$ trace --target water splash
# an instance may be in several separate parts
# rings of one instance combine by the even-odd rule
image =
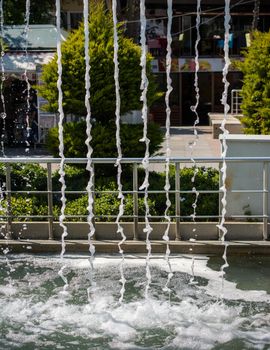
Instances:
[[[28,76],[28,71],[27,67],[28,63],[28,41],[29,29],[30,9],[30,0],[26,0],[25,15],[25,26],[24,30],[25,48],[25,66],[24,77],[26,84],[27,93],[26,100],[26,141],[25,139],[26,145],[26,152],[30,152],[29,151],[30,142],[29,144],[30,133],[31,128],[30,130],[29,116],[31,107],[30,106],[30,91],[31,87]]]
[[[145,4],[145,0],[140,0],[140,13],[141,33],[141,37],[140,41],[141,45],[141,60],[140,64],[142,68],[141,75],[141,100],[143,104],[142,111],[142,117],[144,125],[143,134],[143,138],[140,139],[140,142],[145,142],[145,155],[142,162],[143,167],[145,171],[145,176],[143,184],[140,186],[139,190],[144,190],[145,219],[145,227],[143,231],[146,235],[146,247],[147,251],[146,264],[146,276],[147,280],[146,284],[145,293],[146,299],[148,296],[148,292],[150,287],[151,281],[150,261],[151,255],[151,243],[149,238],[151,233],[153,229],[150,224],[149,218],[150,212],[148,201],[149,175],[149,147],[150,141],[147,135],[147,115],[148,113],[147,96],[149,82],[147,76],[147,58],[146,35],[146,27]]]
[[[116,120],[116,143],[118,155],[117,160],[115,166],[117,166],[117,174],[118,196],[120,200],[119,210],[116,221],[117,227],[117,233],[121,235],[121,240],[118,244],[119,249],[119,253],[123,256],[120,265],[120,272],[121,276],[120,280],[122,287],[120,291],[120,295],[119,302],[122,303],[125,291],[125,286],[126,280],[124,274],[124,252],[122,248],[122,244],[126,241],[126,236],[125,236],[123,227],[120,223],[121,218],[124,213],[124,202],[125,198],[122,189],[122,181],[121,183],[122,169],[121,163],[122,157],[122,153],[120,133],[120,117],[121,101],[120,94],[119,73],[119,69],[118,54],[119,50],[118,33],[117,8],[117,1],[113,0],[112,5],[113,14],[114,32],[114,78],[115,82],[116,104],[116,108],[115,112]]]
[[[66,200],[65,193],[66,188],[65,179],[65,173],[64,169],[65,161],[64,151],[63,124],[64,118],[63,103],[62,80],[62,64],[61,57],[62,59],[61,44],[61,11],[60,0],[56,0],[56,13],[57,35],[57,55],[58,77],[57,83],[58,93],[58,103],[59,121],[58,125],[59,133],[58,135],[59,139],[59,155],[61,159],[59,173],[60,177],[59,181],[61,184],[61,204],[62,202],[61,211],[61,215],[59,216],[59,220],[60,226],[63,230],[61,239],[62,247],[60,257],[62,261],[65,253],[66,247],[65,238],[68,234],[67,227],[64,223],[65,217]],[[68,282],[64,274],[65,265],[63,265],[59,272],[60,277],[62,278],[65,284],[65,289],[68,285]]]
[[[225,243],[225,237],[227,233],[227,229],[225,226],[226,208],[227,202],[226,198],[227,192],[226,184],[227,168],[226,160],[227,150],[228,149],[226,139],[229,133],[226,127],[226,123],[230,107],[227,102],[228,98],[228,93],[229,83],[227,79],[229,68],[231,62],[229,56],[229,40],[230,22],[231,18],[230,13],[230,0],[225,0],[225,9],[224,26],[225,30],[224,51],[224,56],[225,64],[223,70],[223,77],[224,89],[221,102],[224,107],[224,117],[220,128],[223,132],[222,139],[222,152],[221,156],[222,160],[221,174],[222,172],[222,185],[220,188],[220,190],[223,194],[221,201],[222,204],[221,219],[220,223],[217,226],[221,232],[221,236],[220,238],[224,245],[224,252],[223,257],[224,263],[221,267],[222,285],[222,292],[223,290],[223,285],[224,271],[228,264],[226,255],[228,246],[228,243]]]
[[[164,290],[170,292],[169,284],[173,274],[169,258],[170,257],[169,238],[169,232],[171,224],[171,218],[169,214],[169,210],[171,206],[170,195],[169,196],[170,186],[169,172],[170,170],[170,158],[171,154],[170,143],[170,121],[171,111],[169,99],[172,91],[172,80],[170,75],[171,71],[171,67],[172,61],[171,57],[172,53],[171,45],[172,41],[171,29],[172,27],[172,17],[173,13],[172,6],[172,0],[167,0],[167,13],[168,17],[167,32],[167,45],[166,66],[167,88],[165,97],[166,109],[166,132],[165,136],[166,142],[166,153],[165,176],[165,184],[164,189],[166,193],[166,206],[165,213],[164,217],[167,222],[167,226],[164,234],[163,239],[166,243],[166,247],[165,260],[167,263],[169,271],[167,281],[164,287]]]
[[[1,75],[0,92],[1,96],[2,110],[3,110],[1,114],[2,122],[2,128],[1,141],[0,139],[1,145],[1,152],[3,157],[5,157],[5,148],[4,143],[5,139],[6,123],[6,115],[7,117],[6,110],[6,106],[4,94],[4,89],[5,75],[4,54],[5,56],[4,43],[4,19],[3,4],[3,0],[1,0],[0,3],[0,20],[1,40]]]
[[[85,142],[87,146],[87,163],[86,168],[89,173],[89,180],[87,185],[88,201],[88,208],[87,206],[88,213],[87,220],[89,227],[88,239],[90,256],[89,260],[91,269],[90,276],[90,282],[93,286],[93,272],[94,268],[93,263],[95,251],[95,247],[92,241],[95,234],[94,217],[94,208],[93,210],[94,202],[93,194],[94,182],[94,168],[92,160],[92,156],[93,150],[91,146],[92,135],[91,134],[92,127],[91,118],[90,93],[90,68],[89,39],[89,11],[88,0],[84,0],[84,27],[85,41],[84,45],[85,53],[85,64],[86,68],[85,75],[85,105],[87,113],[86,118],[86,132],[87,138]],[[90,296],[90,290],[88,290],[88,296]]]

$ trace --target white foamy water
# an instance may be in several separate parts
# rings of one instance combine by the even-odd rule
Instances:
[[[167,278],[168,267],[162,256],[153,256],[151,260],[152,286],[148,294],[148,300],[145,299],[145,257],[126,256],[125,262],[128,279],[123,303],[118,302],[119,294],[118,275],[121,258],[95,256],[95,276],[97,283],[90,302],[88,302],[86,287],[89,276],[88,272],[89,268],[88,257],[65,256],[66,272],[69,277],[68,294],[63,295],[63,282],[57,274],[60,262],[57,256],[43,257],[22,257],[16,258],[12,255],[10,260],[14,270],[12,274],[12,284],[8,284],[4,258],[0,258],[0,300],[1,304],[0,323],[0,348],[16,349],[24,346],[28,349],[44,348],[95,349],[212,349],[216,347],[220,349],[266,349],[270,341],[270,296],[266,290],[256,290],[257,285],[251,282],[249,290],[242,282],[242,289],[238,288],[243,274],[241,263],[237,269],[238,278],[233,270],[225,274],[235,281],[224,280],[224,302],[219,302],[221,272],[213,269],[214,262],[205,257],[195,256],[197,285],[190,285],[190,256],[170,257],[174,277],[171,281],[171,298],[170,303],[162,287]],[[254,280],[256,275],[270,272],[270,261],[262,259],[263,271],[255,271],[249,260],[241,262],[249,266],[248,277]]]

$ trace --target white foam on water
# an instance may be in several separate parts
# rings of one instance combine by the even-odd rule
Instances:
[[[263,291],[244,291],[237,289],[235,283],[225,281],[225,300],[231,299],[231,303],[217,302],[220,289],[220,272],[211,270],[207,265],[208,258],[196,257],[196,275],[205,278],[206,285],[189,285],[185,275],[190,272],[190,257],[171,257],[172,268],[175,275],[173,282],[174,300],[168,301],[165,293],[161,293],[166,274],[160,280],[159,276],[169,268],[161,255],[152,259],[152,286],[147,301],[143,295],[145,257],[137,258],[136,256],[126,257],[126,264],[129,269],[129,279],[134,281],[134,288],[140,291],[131,299],[118,304],[118,284],[115,279],[121,258],[96,257],[95,268],[98,276],[103,279],[103,286],[98,283],[91,302],[87,302],[87,294],[84,288],[89,265],[86,257],[75,258],[71,256],[65,256],[67,273],[71,273],[68,294],[63,298],[61,294],[62,288],[56,272],[60,263],[57,257],[24,257],[17,259],[11,261],[18,269],[22,263],[36,269],[20,280],[14,280],[14,288],[11,296],[8,291],[0,294],[1,305],[0,322],[7,322],[9,331],[5,336],[6,344],[26,344],[31,340],[41,347],[52,341],[54,334],[58,332],[62,337],[69,336],[76,342],[80,338],[86,340],[91,344],[97,339],[106,338],[107,344],[99,348],[113,349],[138,349],[142,348],[153,349],[180,349],[211,349],[215,346],[240,338],[248,344],[247,348],[262,349],[270,341],[270,316],[265,306],[265,313],[262,305],[263,301],[269,303],[269,296]],[[156,336],[156,342],[161,342],[163,347],[157,345],[142,347],[144,336],[146,340]],[[257,311],[255,305],[243,301],[261,301]],[[55,285],[49,293],[47,283]],[[163,331],[167,333],[163,340],[159,339]],[[244,312],[244,307],[248,307],[248,312]],[[239,297],[240,301],[232,302]],[[0,262],[4,263],[3,257]],[[31,286],[27,285],[30,280]]]
[[[209,258],[205,256],[199,256],[193,255],[196,262],[195,276],[206,279],[208,282],[206,286],[197,286],[196,288],[203,290],[210,296],[219,297],[220,291],[220,287],[221,275],[220,271],[216,271],[207,266]],[[265,290],[246,290],[238,289],[236,283],[225,280],[224,285],[225,292],[224,297],[228,300],[240,300],[254,302],[259,300],[262,302],[270,302],[270,296]],[[172,271],[180,273],[191,274],[190,266],[192,257],[183,255],[184,256],[171,256],[170,260]],[[76,269],[83,270],[88,268],[89,264],[87,258],[82,256],[74,258],[69,255],[65,255],[65,264],[68,270]],[[106,268],[117,268],[122,260],[118,257],[108,256],[96,256],[95,265],[97,269]],[[127,255],[125,257],[127,267],[135,269],[135,267],[142,268],[145,266],[145,256]],[[151,261],[151,265],[157,268],[161,271],[169,272],[168,267],[162,256],[157,255],[153,255]],[[56,255],[49,258],[43,257],[39,257],[37,261],[38,266],[50,267],[52,270],[58,264]],[[26,259],[29,259],[26,254]],[[32,261],[34,264],[35,260]]]
[[[19,292],[18,291],[17,288],[16,288],[10,284],[9,285],[1,286],[0,287],[0,298],[1,296],[1,295],[10,296],[14,295]]]

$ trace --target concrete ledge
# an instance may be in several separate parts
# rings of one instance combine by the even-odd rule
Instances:
[[[217,222],[199,222],[195,224],[192,222],[180,222],[180,230],[181,240],[187,240],[191,239],[202,240],[219,240],[219,231],[217,227]],[[263,224],[256,222],[226,222],[225,226],[228,228],[227,240],[239,240],[244,241],[246,240],[259,241],[263,239]],[[17,222],[12,224],[11,230],[12,232],[12,238],[43,240],[49,239],[48,222],[31,222],[26,224],[25,222]],[[101,223],[96,223],[96,240],[118,240],[117,227],[115,223]],[[78,239],[87,240],[89,229],[87,222],[72,222],[67,224],[68,234],[68,240]],[[153,228],[151,235],[151,240],[162,240],[166,227],[166,223],[156,223],[151,224]],[[128,240],[133,240],[134,234],[134,227],[132,221],[123,223],[124,232]],[[62,230],[58,223],[53,223],[54,239],[61,239]],[[145,223],[138,223],[138,238],[145,241],[145,234],[143,231]],[[171,240],[176,239],[176,227],[175,223],[171,223],[169,235]],[[270,232],[270,223],[269,226],[268,232]]]
[[[230,118],[230,119],[226,121],[226,128],[229,132],[231,134],[239,134],[243,133],[243,127],[241,123],[238,119],[234,118]],[[218,139],[220,134],[222,134],[222,132],[220,128],[221,126],[221,121],[219,120],[213,120],[212,123],[212,134],[214,139]]]
[[[17,253],[55,253],[60,254],[61,250],[61,242],[52,240],[7,240],[3,241],[0,241],[0,249],[2,250],[8,247],[10,254]],[[207,254],[222,255],[224,251],[224,244],[220,241],[198,241],[194,242],[186,241],[170,241],[170,249],[172,254]],[[228,255],[254,254],[261,255],[270,255],[270,241],[248,241],[244,242],[238,241],[233,241],[228,243],[229,245],[227,251]],[[75,241],[66,240],[66,253],[89,253],[89,246],[87,240],[73,240]],[[101,253],[118,254],[118,241],[113,241],[93,241],[97,254]],[[127,241],[122,246],[125,253],[140,253],[145,254],[147,253],[145,241]],[[152,253],[158,253],[165,254],[166,246],[164,241],[154,241],[152,244]]]
[[[209,121],[209,125],[212,126],[212,134],[214,139],[218,139],[220,134],[222,134],[222,132],[220,129],[221,124],[224,118],[224,113],[208,113]],[[226,123],[226,128],[229,132],[231,134],[242,134],[243,132],[243,126],[238,118],[230,114],[227,116]]]

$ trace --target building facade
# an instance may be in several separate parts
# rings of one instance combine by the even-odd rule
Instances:
[[[35,86],[42,83],[40,78],[43,65],[51,61],[54,56],[56,50],[57,36],[57,31],[55,26],[51,24],[47,25],[29,25],[27,44],[25,40],[25,25],[11,26],[5,26],[3,31],[4,33],[4,42],[7,49],[1,60],[2,79],[4,77],[2,88],[3,98],[0,108],[2,114],[5,110],[5,123],[1,117],[0,121],[1,123],[0,127],[5,129],[5,140],[9,145],[20,144],[24,144],[27,138],[34,143],[42,141],[43,131],[55,125],[56,121],[56,117],[54,113],[49,113],[42,110],[42,104],[47,103],[36,93]],[[62,30],[62,40],[66,38],[67,33]],[[31,135],[27,135],[27,123],[31,130]],[[28,115],[28,122],[26,117]]]
[[[196,0],[174,0],[173,4],[172,45],[172,70],[173,90],[171,97],[172,114],[171,119],[172,125],[192,125],[195,117],[190,108],[195,102],[194,77],[195,64],[194,60],[195,50],[195,42],[197,37],[196,24]],[[200,93],[200,102],[198,108],[198,113],[200,117],[200,124],[208,124],[208,112],[222,112],[221,98],[224,87],[222,80],[222,72],[224,65],[223,51],[224,41],[224,1],[217,0],[201,1],[201,16],[199,52],[200,69],[198,74]],[[269,31],[270,25],[270,4],[268,0],[260,1],[259,17],[254,11],[254,1],[243,1],[233,0],[231,4],[231,15],[229,45],[230,57],[232,62],[228,76],[229,84],[229,104],[232,89],[241,89],[242,83],[242,74],[237,68],[235,62],[242,59],[242,52],[249,45],[251,32],[254,28],[263,31]],[[147,14],[149,19],[147,36],[149,52],[154,56],[153,69],[156,74],[161,91],[165,91],[166,83],[165,65],[166,45],[166,30],[167,26],[166,11],[166,1],[147,0]],[[160,99],[151,109],[154,120],[163,126],[165,122],[165,104]]]
[[[195,64],[194,60],[195,50],[195,42],[197,37],[196,26],[196,0],[173,0],[172,45],[172,80],[173,90],[170,100],[172,112],[171,125],[192,125],[195,117],[190,108],[195,102],[194,79]],[[200,102],[198,108],[201,124],[208,124],[208,112],[222,112],[221,98],[224,87],[222,80],[222,72],[224,65],[223,51],[224,41],[224,0],[201,1],[201,16],[199,52],[200,70],[198,74],[200,93]],[[252,1],[248,0],[231,0],[230,10],[231,14],[229,49],[232,63],[228,77],[230,83],[229,92],[229,102],[230,104],[231,91],[235,89],[241,89],[242,83],[242,75],[234,63],[243,58],[241,52],[249,45],[251,30],[256,29],[263,31],[269,31],[270,25],[270,4],[269,0]],[[166,71],[165,73],[167,18],[167,0],[146,0],[147,31],[147,40],[148,50],[154,58],[152,65],[153,70],[156,76],[160,91],[166,91]],[[119,18],[126,22],[126,33],[139,43],[140,39],[140,25],[139,20],[140,0],[118,0]],[[63,0],[63,18],[67,18],[65,27],[69,29],[77,27],[78,21],[83,15],[82,1],[76,0]],[[165,122],[165,105],[164,100],[159,100],[151,108],[150,112],[154,120],[163,126]],[[107,7],[111,8],[111,0],[106,0]],[[259,14],[254,5],[259,3]]]
[[[25,113],[26,93],[25,70],[32,86],[42,83],[39,78],[42,65],[52,58],[56,50],[56,29],[53,25],[30,25],[27,60],[25,56],[24,26],[5,27],[6,42],[8,49],[3,59],[5,79],[4,85],[6,101],[7,119],[7,130],[13,130],[7,136],[8,142],[24,140],[25,124],[23,117]],[[197,34],[196,27],[196,0],[173,0],[172,45],[172,80],[173,90],[170,97],[171,112],[171,125],[179,126],[184,125],[193,125],[195,116],[190,108],[195,102],[194,76],[195,66],[194,57]],[[224,40],[224,0],[208,0],[201,3],[201,16],[199,52],[200,69],[198,75],[200,94],[200,100],[198,111],[201,125],[208,124],[208,112],[223,112],[221,101],[224,85],[222,81],[222,70],[224,66],[223,50]],[[229,48],[232,63],[228,77],[230,83],[229,92],[229,104],[230,102],[230,92],[234,89],[241,89],[242,76],[234,63],[242,59],[242,52],[249,44],[251,31],[256,28],[262,31],[269,31],[270,25],[270,2],[266,0],[260,0],[259,14],[254,13],[254,1],[246,0],[231,0],[231,22]],[[167,0],[146,0],[146,6],[147,26],[146,30],[148,50],[153,56],[152,68],[155,75],[160,91],[166,92],[166,64]],[[126,34],[131,36],[138,44],[140,40],[139,0],[118,0],[118,17],[125,22]],[[83,0],[62,0],[61,5],[62,27],[69,30],[76,29],[83,18]],[[46,113],[40,108],[45,101],[31,89],[31,100],[38,110],[36,117],[39,128],[38,139],[42,141],[42,130],[51,127],[56,120],[54,115]],[[161,125],[165,124],[166,115],[164,97],[151,106],[149,111],[153,120]],[[111,9],[111,0],[104,0],[108,9]],[[52,12],[52,23],[54,14]]]

